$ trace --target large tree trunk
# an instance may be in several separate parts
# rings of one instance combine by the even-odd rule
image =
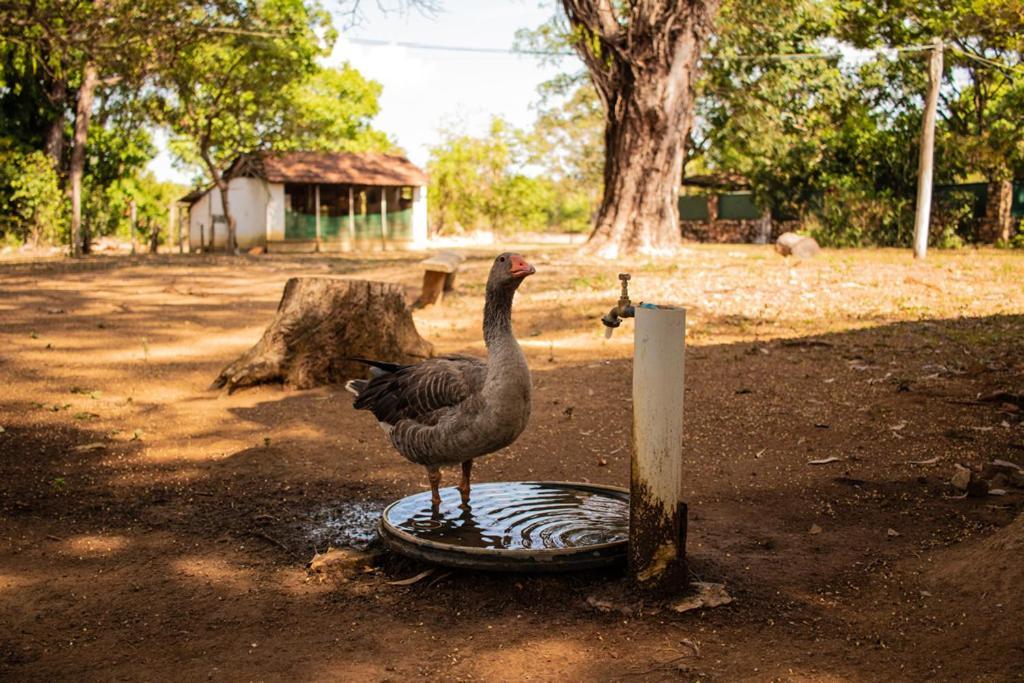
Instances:
[[[576,50],[584,60],[606,111],[604,193],[593,231],[583,251],[610,258],[633,253],[655,254],[669,252],[681,243],[678,209],[678,193],[684,160],[685,141],[692,123],[693,95],[697,61],[719,0],[660,0],[619,7],[608,0],[562,0],[574,33]]]
[[[227,238],[225,250],[229,253],[237,253],[236,221],[230,209],[229,192],[229,185],[230,179],[226,179],[208,153],[204,152],[202,157],[221,197],[222,207],[227,224]],[[212,252],[215,248],[213,237],[215,230],[214,224],[211,224],[211,232],[210,249]]]
[[[70,189],[72,205],[71,227],[72,255],[76,257],[89,252],[89,238],[82,226],[82,182],[84,170],[86,145],[94,95],[97,84],[97,69],[92,61],[86,63],[77,99],[74,134],[69,173]]]
[[[233,213],[231,212],[229,200],[229,187],[228,182],[221,177],[217,180],[217,185],[222,201],[222,205],[227,223],[227,239],[225,248],[228,253],[237,254],[238,250],[236,230],[236,222]],[[211,247],[213,246],[211,241]]]
[[[604,190],[594,229],[583,250],[608,258],[634,253],[653,254],[671,251],[681,243],[678,204],[685,136],[689,126],[688,109],[677,102],[672,110],[662,106],[657,94],[669,87],[663,76],[655,83],[638,84],[638,92],[624,94],[622,101],[606,114]]]
[[[52,167],[56,172],[60,173],[63,159],[65,127],[65,111],[67,95],[67,85],[63,78],[57,77],[51,84],[48,97],[55,110],[54,117],[50,122],[47,130],[45,144],[45,153],[50,158]]]
[[[269,382],[281,382],[303,389],[365,376],[366,367],[351,358],[366,358],[394,362],[413,362],[431,357],[433,347],[418,334],[400,286],[394,284],[321,278],[292,278],[287,283],[275,317],[258,343],[223,370],[213,384],[213,388],[227,388],[230,392],[242,387]]]

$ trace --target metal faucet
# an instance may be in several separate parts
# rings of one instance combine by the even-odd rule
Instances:
[[[632,276],[627,273],[621,273],[617,276],[621,282],[621,292],[617,304],[600,320],[606,327],[605,334],[606,338],[610,337],[614,329],[620,326],[623,318],[629,318],[634,317],[635,313],[634,307],[629,297],[628,284]]]

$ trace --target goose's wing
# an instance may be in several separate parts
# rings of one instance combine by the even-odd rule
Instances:
[[[373,377],[359,393],[354,402],[354,407],[371,411],[380,422],[392,425],[403,419],[429,422],[436,411],[456,406],[482,389],[486,375],[486,362],[479,358],[460,355],[453,355],[428,360],[420,363],[384,369],[381,365],[375,364],[382,372]]]

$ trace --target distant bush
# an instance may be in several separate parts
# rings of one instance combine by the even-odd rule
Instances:
[[[932,246],[939,248],[962,248],[966,243],[977,241],[978,221],[975,217],[975,196],[972,192],[954,191],[935,198],[933,206],[930,230],[930,241]]]
[[[19,242],[44,243],[60,243],[66,241],[67,227],[64,215],[64,198],[57,173],[52,168],[49,158],[41,151],[23,151],[8,143],[0,142],[0,236],[7,241],[13,239]]]
[[[806,222],[808,231],[822,246],[835,247],[894,246],[908,243],[912,234],[913,204],[902,198],[884,196],[856,187],[835,187],[826,193],[819,207],[810,214],[811,219]]]

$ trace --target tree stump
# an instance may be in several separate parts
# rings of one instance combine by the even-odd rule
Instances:
[[[292,278],[286,284],[276,315],[257,344],[221,371],[211,388],[227,388],[229,393],[239,388],[270,382],[283,382],[300,389],[341,382],[351,378],[365,376],[366,367],[351,358],[366,358],[395,362],[413,362],[433,356],[433,346],[418,334],[401,287],[395,284],[322,278]]]
[[[441,302],[444,294],[453,291],[456,276],[463,257],[457,253],[445,251],[421,262],[425,270],[422,290],[420,296],[413,306],[417,309]]]

